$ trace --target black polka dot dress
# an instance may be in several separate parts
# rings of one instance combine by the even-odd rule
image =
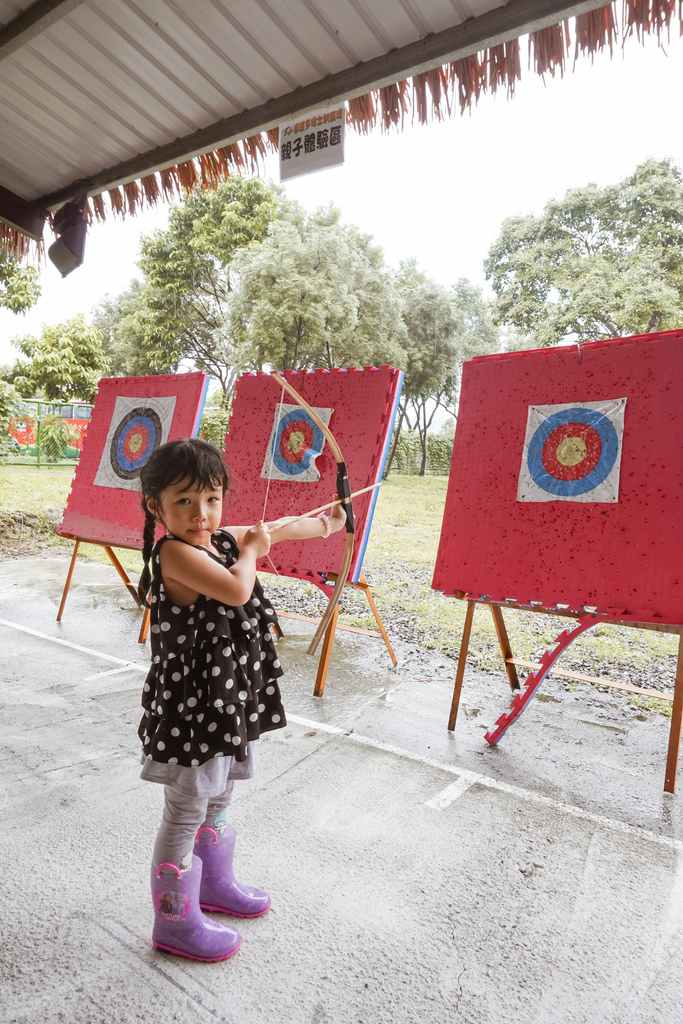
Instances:
[[[249,743],[263,732],[286,726],[277,679],[283,674],[272,637],[276,616],[257,581],[250,600],[241,607],[228,606],[202,595],[191,606],[178,606],[166,595],[159,566],[159,551],[167,536],[157,541],[152,552],[151,637],[152,664],[144,686],[142,701],[144,712],[138,731],[145,759],[161,764],[197,768],[215,759],[230,758],[239,763],[249,758]],[[229,568],[237,559],[239,551],[233,536],[220,530],[211,537],[216,552],[205,553]]]

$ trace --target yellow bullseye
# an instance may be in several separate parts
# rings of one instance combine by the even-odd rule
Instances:
[[[134,433],[129,437],[128,442],[128,447],[132,454],[137,454],[141,448],[143,444],[143,437],[141,433]]]
[[[303,432],[295,430],[291,432],[287,440],[287,447],[290,453],[297,456],[305,444],[305,437]]]
[[[587,447],[583,438],[579,437],[566,437],[558,445],[555,453],[557,461],[564,466],[570,467],[580,464],[587,456]]]

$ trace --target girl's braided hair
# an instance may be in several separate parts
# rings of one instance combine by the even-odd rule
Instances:
[[[141,503],[145,516],[142,553],[144,566],[138,585],[138,594],[143,604],[148,608],[147,599],[151,583],[150,563],[157,521],[162,522],[160,502],[161,494],[167,487],[186,479],[188,490],[196,486],[200,490],[222,488],[224,496],[229,486],[229,471],[222,452],[212,444],[199,438],[183,438],[162,445],[155,450],[142,468],[140,474],[142,497]],[[157,509],[156,514],[150,511],[147,504],[149,498]]]

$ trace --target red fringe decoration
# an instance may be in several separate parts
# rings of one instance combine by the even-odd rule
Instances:
[[[399,122],[403,124],[408,105],[408,91],[409,85],[407,79],[380,89],[378,94],[381,122],[383,131],[389,131],[392,126],[397,126]]]
[[[226,173],[229,173],[228,169],[232,166],[236,168],[239,174],[245,167],[244,155],[241,147],[236,143],[226,146],[216,151],[216,154],[223,164],[226,169]]]
[[[125,202],[122,190],[118,186],[116,188],[108,191],[111,208],[114,213],[122,218],[125,216]]]
[[[132,181],[123,185],[123,189],[128,205],[128,213],[132,216],[134,216],[137,208],[142,206],[142,199],[139,187],[137,181]]]
[[[420,74],[412,78],[413,92],[413,121],[417,115],[417,121],[421,124],[426,124],[428,120],[427,85],[426,75]]]
[[[479,54],[474,54],[451,63],[450,68],[451,82],[456,82],[461,115],[467,107],[471,112],[472,99],[478,102],[482,90],[486,90],[487,69],[486,54],[484,53],[481,60]]]
[[[574,61],[575,63],[581,50],[582,55],[590,54],[592,63],[595,54],[598,50],[602,51],[608,45],[611,57],[613,53],[613,47],[618,37],[615,14],[614,4],[610,3],[606,6],[577,16],[575,22],[576,43]]]
[[[142,193],[147,204],[151,206],[155,206],[160,198],[160,191],[155,173],[140,179],[139,185]],[[142,195],[140,201],[142,205]]]
[[[192,159],[175,166],[174,170],[176,178],[180,188],[186,192],[192,191],[198,182],[199,178],[196,166]]]
[[[262,134],[258,134],[242,140],[242,147],[246,156],[249,160],[252,171],[258,172],[259,168],[259,158],[266,160],[267,150]]]
[[[200,155],[200,162],[202,186],[204,189],[211,188],[216,189],[220,183],[224,180],[225,172],[223,165],[216,155],[212,152]]]
[[[90,201],[96,218],[98,222],[103,223],[106,219],[106,209],[102,193],[92,197]]]
[[[272,152],[278,152],[279,148],[279,127],[267,130],[266,134],[267,140]]]
[[[170,200],[175,199],[177,188],[177,183],[173,167],[162,169],[159,173],[161,188],[165,199]]]
[[[356,130],[363,134],[367,134],[370,128],[374,127],[377,121],[377,112],[375,98],[372,92],[352,99],[347,102],[347,123],[351,125]]]
[[[666,28],[668,40],[670,31],[670,24],[675,8],[675,0],[624,0],[623,29],[624,40],[635,30],[638,38],[643,43],[646,35],[655,32],[660,46],[662,43],[662,36]]]
[[[543,77],[548,70],[553,78],[557,68],[560,72],[560,76],[563,77],[565,60],[570,44],[570,40],[568,22],[551,26],[530,34],[529,39],[529,66],[531,66],[532,54],[533,49],[533,59],[535,72]]]
[[[2,222],[0,222],[0,248],[6,248],[7,252],[17,260],[23,259],[32,254],[40,259],[42,257],[43,249],[42,243],[37,243],[25,235],[10,227]]]
[[[514,96],[515,84],[521,77],[521,55],[519,39],[516,39],[489,49],[488,54],[489,90],[495,94],[499,86],[505,85],[508,97]]]

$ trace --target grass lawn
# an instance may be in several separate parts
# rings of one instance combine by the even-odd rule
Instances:
[[[382,485],[364,563],[364,572],[390,634],[453,657],[457,655],[465,612],[465,603],[431,590],[431,579],[437,551],[448,479],[392,476]],[[34,554],[70,553],[73,544],[56,536],[54,528],[55,509],[63,509],[73,476],[70,470],[36,470],[29,467],[0,467],[0,557]],[[562,659],[563,668],[655,689],[673,689],[678,640],[676,636],[602,624],[576,641]],[[534,662],[571,620],[511,610],[505,613],[514,656]],[[476,608],[470,650],[470,663],[484,670],[504,670],[492,619],[486,608]],[[302,596],[310,600],[309,614],[326,603],[316,587],[296,581],[266,576],[263,584],[278,592],[277,607],[286,611],[288,596],[292,602],[291,610],[300,610]],[[348,589],[344,598],[341,622],[372,629],[376,624],[363,595]],[[628,699],[637,706],[670,715],[670,703],[635,697]],[[131,572],[140,572],[142,560],[137,553],[117,549],[123,564]],[[107,555],[95,545],[81,545],[83,556],[107,564]]]

